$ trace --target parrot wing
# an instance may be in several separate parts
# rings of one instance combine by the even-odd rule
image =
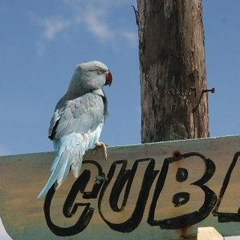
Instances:
[[[62,106],[57,108],[55,111],[51,121],[49,131],[49,135],[50,139],[54,140],[59,139],[68,134],[74,132],[83,134],[95,130],[98,126],[103,120],[105,116],[104,115],[104,107],[105,97],[94,93],[89,93],[82,96],[72,100],[66,101]]]
[[[38,196],[38,198],[45,196],[53,184],[56,182],[58,188],[66,178],[71,169],[76,178],[78,177],[82,163],[82,158],[86,150],[94,147],[95,143],[98,142],[104,123],[105,118],[104,111],[105,107],[104,106],[105,101],[104,96],[96,94],[91,92],[72,100],[67,101],[61,106],[57,106],[50,124],[49,136],[54,142],[54,146],[57,153],[51,168],[52,173],[45,187]]]

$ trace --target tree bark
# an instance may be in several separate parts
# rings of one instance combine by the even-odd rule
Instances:
[[[142,133],[141,131],[142,142],[152,142],[168,140],[200,138],[203,137],[209,137],[209,123],[208,94],[202,91],[207,89],[204,37],[203,14],[202,0],[138,0],[139,51],[141,74],[141,96],[142,118]]]

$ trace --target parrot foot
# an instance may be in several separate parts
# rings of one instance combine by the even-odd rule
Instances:
[[[94,150],[93,154],[95,154],[98,149],[101,148],[103,149],[104,158],[107,162],[107,145],[105,143],[101,142],[97,142],[95,143],[96,147],[95,146]]]

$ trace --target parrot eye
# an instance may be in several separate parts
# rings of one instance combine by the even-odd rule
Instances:
[[[98,74],[103,74],[105,71],[103,69],[99,68],[98,70]]]

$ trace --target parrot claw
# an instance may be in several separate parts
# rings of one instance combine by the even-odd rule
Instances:
[[[107,145],[105,143],[101,142],[97,142],[95,143],[96,147],[94,149],[93,154],[95,154],[98,149],[101,148],[103,149],[104,158],[107,162]]]

